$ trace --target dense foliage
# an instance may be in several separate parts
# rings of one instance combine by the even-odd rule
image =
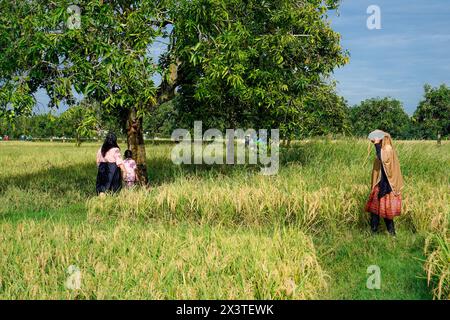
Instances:
[[[413,120],[417,123],[418,129],[418,134],[421,138],[434,139],[441,137],[450,136],[450,88],[444,84],[436,88],[434,88],[429,85],[425,85],[424,89],[425,91],[424,98],[420,103],[414,115]]]
[[[327,14],[328,10],[336,8],[338,0],[323,1],[207,0],[110,1],[100,0],[83,0],[76,3],[81,12],[77,12],[70,1],[12,1],[0,0],[0,134],[16,135],[20,132],[37,136],[70,135],[74,137],[88,137],[104,127],[105,117],[117,124],[105,126],[127,134],[129,146],[137,156],[141,174],[145,175],[145,150],[143,146],[143,132],[149,132],[149,136],[168,135],[176,127],[191,128],[194,120],[203,120],[204,127],[227,128],[279,128],[284,139],[339,133],[361,136],[376,128],[388,131],[396,138],[432,138],[449,136],[449,89],[445,84],[438,88],[425,87],[425,95],[412,120],[403,110],[401,102],[388,98],[367,100],[349,110],[346,103],[336,92],[330,77],[334,69],[348,62],[348,54],[340,46],[340,35],[331,29]],[[50,108],[66,103],[74,108],[63,116],[39,115],[31,119],[13,118],[32,113],[37,90],[45,90],[50,98]],[[168,48],[156,62],[149,52],[160,38],[170,43]],[[90,102],[81,108],[74,98],[78,95]],[[157,88],[153,79],[157,73],[162,75],[163,82]]]
[[[341,47],[339,34],[333,31],[327,18],[327,10],[337,8],[338,0],[311,0],[307,2],[296,0],[262,1],[256,0],[175,0],[140,1],[134,0],[79,0],[74,4],[68,0],[51,1],[47,0],[14,1],[0,0],[0,117],[11,119],[19,114],[29,114],[35,104],[35,92],[43,88],[50,96],[50,106],[57,107],[63,102],[73,106],[75,93],[101,103],[103,113],[113,114],[126,131],[129,147],[137,157],[139,176],[146,180],[145,148],[143,142],[143,116],[172,98],[177,91],[180,97],[177,109],[183,123],[191,128],[193,120],[205,120],[207,126],[220,128],[244,126],[256,128],[280,128],[284,137],[291,139],[305,119],[320,114],[309,112],[310,106],[326,98],[322,95],[333,88],[327,78],[336,67],[344,65],[349,59]],[[170,41],[169,49],[156,64],[149,52],[158,37]],[[164,79],[157,88],[152,77],[159,72]],[[323,123],[314,118],[314,123]]]
[[[389,98],[372,98],[361,102],[360,104],[350,108],[350,120],[353,125],[353,133],[358,136],[365,136],[367,133],[377,129],[383,130],[390,133],[393,137],[406,138],[409,134],[411,120],[404,110],[401,102],[395,99]]]
[[[45,114],[36,114],[32,116],[23,116],[15,117],[13,122],[4,119],[0,119],[0,136],[8,135],[12,139],[52,138],[70,138],[75,139],[78,145],[80,144],[83,139],[94,138],[102,138],[105,133],[109,131],[117,132],[119,134],[123,133],[115,118],[107,114],[101,112],[100,107],[94,102],[83,101],[79,104],[70,108],[64,112],[58,115],[50,112]]]
[[[173,51],[180,61],[179,76],[180,84],[179,88],[180,98],[176,105],[183,122],[189,124],[196,120],[202,120],[206,127],[227,128],[249,127],[254,128],[279,128],[283,137],[292,138],[297,134],[315,130],[326,131],[326,122],[321,113],[316,111],[326,99],[333,86],[327,82],[327,78],[335,68],[344,65],[348,60],[348,54],[340,47],[340,35],[333,31],[327,18],[327,11],[335,6],[338,1],[327,1],[315,0],[306,2],[289,0],[269,1],[254,0],[244,1],[240,0],[218,1],[194,0],[179,6],[173,36],[176,40]],[[340,113],[339,106],[336,110],[324,106],[327,111],[323,114]],[[317,125],[313,128],[307,127],[311,121]]]
[[[402,103],[396,99],[388,98],[378,98],[368,99],[355,106],[350,108],[349,119],[352,125],[351,132],[357,136],[365,136],[369,132],[376,129],[384,130],[391,133],[392,137],[404,139],[431,139],[448,138],[450,134],[450,88],[444,84],[435,88],[427,84],[424,87],[424,95],[423,99],[419,104],[413,116],[409,117],[404,111]]]

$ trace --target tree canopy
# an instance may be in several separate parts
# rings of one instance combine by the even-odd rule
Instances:
[[[441,86],[434,88],[428,84],[424,86],[424,97],[414,114],[413,119],[419,128],[419,134],[421,138],[434,139],[444,136],[450,136],[450,89],[447,85],[443,84]]]
[[[352,132],[358,136],[365,136],[370,132],[377,129],[383,130],[390,133],[395,138],[407,138],[409,133],[410,125],[410,119],[404,110],[402,102],[392,98],[384,97],[386,98],[373,98],[365,100],[350,109],[350,121],[353,127]]]
[[[73,6],[72,1],[61,0],[57,1],[42,0],[18,1],[1,0],[0,5],[0,32],[1,36],[0,67],[0,112],[2,116],[12,117],[18,114],[30,113],[35,103],[34,93],[40,88],[45,89],[50,98],[50,106],[57,106],[62,102],[73,106],[75,91],[91,100],[95,100],[101,103],[103,112],[113,114],[127,129],[129,146],[137,157],[139,171],[142,181],[146,181],[145,151],[142,134],[142,115],[156,105],[156,88],[153,81],[153,76],[159,68],[147,52],[156,37],[162,35],[160,18],[164,1],[147,1],[125,0],[116,1],[92,0],[80,0]]]
[[[209,127],[224,128],[228,127],[279,128],[284,138],[291,138],[299,129],[305,120],[306,105],[320,99],[330,91],[325,89],[333,86],[326,80],[335,68],[344,65],[348,60],[348,56],[340,45],[340,35],[333,31],[327,19],[327,11],[337,5],[337,1],[303,1],[281,0],[277,1],[241,0],[220,1],[216,0],[195,0],[183,3],[177,9],[175,27],[173,33],[174,43],[173,52],[179,61],[179,90],[180,98],[176,105],[180,115],[185,123],[191,123],[195,120],[201,120]]]
[[[327,79],[334,69],[345,64],[349,55],[340,47],[340,35],[333,31],[327,19],[327,10],[337,8],[339,0],[277,0],[157,0],[153,1],[115,0],[38,0],[20,1],[0,0],[0,116],[10,118],[20,114],[30,113],[35,103],[35,94],[38,89],[45,89],[50,98],[50,106],[58,106],[62,102],[74,106],[74,93],[99,102],[103,112],[113,114],[126,128],[129,146],[137,157],[140,176],[146,178],[142,120],[144,115],[155,110],[157,106],[178,94],[176,109],[184,123],[191,127],[194,120],[203,120],[207,126],[219,128],[245,126],[257,128],[279,128],[286,139],[292,137],[305,119],[305,104],[309,105],[332,85]],[[169,41],[169,48],[159,61],[154,61],[149,53],[155,40],[160,37]],[[159,72],[163,78],[161,85],[156,87],[152,77]]]

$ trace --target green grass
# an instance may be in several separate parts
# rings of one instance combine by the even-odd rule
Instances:
[[[403,216],[396,220],[399,235],[395,240],[384,233],[373,237],[368,233],[367,218],[363,208],[368,195],[372,155],[367,163],[367,142],[352,140],[335,141],[314,140],[301,143],[288,150],[282,150],[280,171],[277,176],[265,177],[258,174],[258,168],[251,166],[174,166],[170,160],[171,145],[149,145],[147,149],[151,190],[124,191],[117,196],[100,199],[95,196],[95,155],[98,145],[85,144],[78,148],[71,144],[56,143],[0,142],[0,219],[0,298],[102,299],[106,298],[171,299],[177,298],[304,299],[431,299],[436,291],[428,287],[424,262],[431,252],[424,253],[425,239],[431,235],[442,235],[448,232],[450,194],[449,185],[450,143],[438,147],[432,142],[398,142],[397,147],[405,180]],[[72,264],[82,270],[82,288],[74,291],[65,288],[66,270]],[[381,290],[366,289],[367,268],[370,264],[381,267]],[[436,260],[432,283],[435,287],[446,268],[444,258],[429,259],[428,271]],[[438,248],[434,257],[443,257]]]
[[[449,241],[450,235],[447,229],[446,233],[441,235],[431,235],[427,238],[426,243],[425,250],[427,257],[425,268],[427,272],[427,277],[428,283],[432,285],[434,297],[438,299],[445,299],[450,300],[450,243]]]
[[[322,237],[315,242],[322,265],[327,266],[327,272],[331,275],[329,299],[393,299],[397,300],[418,299],[428,299],[432,297],[427,285],[422,265],[423,253],[423,237],[408,233],[401,230],[395,241],[386,235],[373,236],[357,231],[348,231],[340,235],[332,235],[328,237]],[[380,290],[368,290],[365,285],[368,277],[367,268],[371,265],[376,265],[380,267],[382,281]]]

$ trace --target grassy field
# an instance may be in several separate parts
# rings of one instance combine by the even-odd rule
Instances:
[[[0,142],[0,298],[98,299],[116,298],[155,299],[216,299],[416,299],[449,298],[450,284],[448,231],[450,210],[450,142],[438,147],[435,142],[397,142],[397,147],[405,180],[403,216],[396,220],[398,235],[395,240],[384,233],[374,236],[370,234],[363,208],[369,192],[370,173],[374,150],[366,163],[367,142],[354,140],[315,140],[297,144],[288,150],[282,150],[279,175],[270,177],[260,176],[257,168],[250,166],[175,166],[170,159],[171,145],[148,145],[147,150],[151,189],[130,190],[102,199],[95,197],[95,154],[99,144],[85,144],[78,148],[67,143]],[[370,290],[366,288],[367,267],[378,265],[381,271],[381,290]],[[69,266],[75,266],[81,271],[80,289],[65,288]]]

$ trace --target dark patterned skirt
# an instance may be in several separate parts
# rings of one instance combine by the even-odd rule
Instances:
[[[382,218],[392,219],[396,216],[400,216],[401,212],[402,199],[401,194],[395,195],[393,191],[387,194],[380,199],[378,197],[379,187],[377,184],[370,193],[368,202],[366,204],[365,211],[371,213],[378,215]]]
[[[96,188],[97,194],[103,193],[109,191],[114,193],[120,190],[122,186],[121,181],[121,171],[119,167],[114,163],[103,163],[103,162],[99,164],[97,177],[96,184]]]

